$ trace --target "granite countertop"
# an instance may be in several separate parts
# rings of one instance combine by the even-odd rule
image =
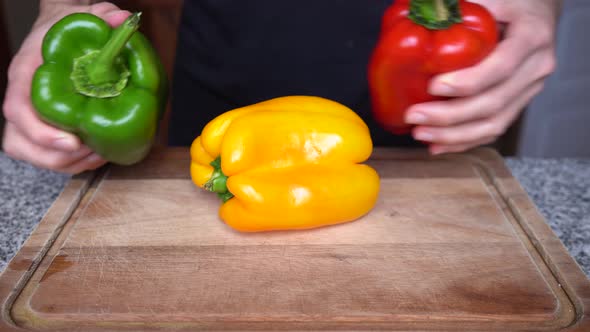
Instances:
[[[590,159],[527,159],[507,158],[506,164],[528,193],[554,231],[587,275],[590,275]],[[69,179],[69,176],[45,170],[38,169],[28,164],[12,160],[0,151],[0,273],[9,260],[13,257],[44,215]]]

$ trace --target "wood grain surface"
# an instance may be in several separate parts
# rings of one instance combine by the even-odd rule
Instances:
[[[220,203],[215,196],[198,189],[190,181],[187,149],[157,149],[141,164],[130,167],[109,167],[73,179],[0,278],[1,331],[36,330],[40,331],[203,330],[371,330],[590,331],[587,314],[590,295],[590,283],[494,151],[482,148],[469,153],[435,157],[413,150],[376,150],[369,163],[378,170],[382,182],[379,202],[369,214],[354,222],[312,230],[247,234],[233,231],[216,216]]]

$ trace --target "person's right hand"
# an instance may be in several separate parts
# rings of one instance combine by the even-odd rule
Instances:
[[[30,96],[32,79],[35,71],[42,63],[41,48],[42,41],[46,33],[52,25],[65,16],[75,12],[88,12],[100,17],[112,26],[118,26],[131,14],[127,11],[122,10],[110,3],[103,3],[92,5],[86,5],[58,4],[47,1],[46,5],[41,4],[40,14],[27,37],[12,60],[8,70],[8,83],[3,106],[3,112],[6,119],[3,140],[3,151],[12,158],[25,161],[38,167],[70,174],[76,174],[86,170],[96,169],[107,162],[80,142],[80,139],[76,136],[53,127],[41,121],[33,107]]]

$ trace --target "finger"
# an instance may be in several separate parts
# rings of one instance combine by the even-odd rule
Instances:
[[[95,15],[99,16],[112,26],[114,27],[118,26],[123,23],[126,18],[132,13],[128,12],[130,11],[122,10],[115,5],[111,3],[106,2],[102,2],[92,6],[90,12]]]
[[[508,1],[508,7],[506,1],[490,0],[470,0],[470,2],[476,3],[483,6],[492,13],[492,14],[498,21],[503,22],[509,22],[513,19],[516,13],[510,3]]]
[[[114,4],[109,2],[101,2],[91,5],[90,9],[90,13],[95,15],[98,16],[102,16],[110,12],[118,11],[122,10]]]
[[[5,131],[3,141],[3,149],[6,154],[12,158],[25,161],[37,167],[57,171],[66,168],[93,153],[88,147],[82,146],[77,150],[73,152],[66,152],[57,150],[49,149],[45,147],[37,145],[32,142],[23,134],[19,132],[18,128],[9,122],[5,127]]]
[[[45,123],[38,117],[30,100],[30,78],[32,77],[34,69],[25,63],[19,63],[20,59],[16,59],[17,62],[13,70],[13,76],[6,91],[6,98],[3,106],[3,110],[6,120],[12,123],[19,128],[19,132],[25,135],[33,143],[47,148],[65,151],[77,151],[80,147],[80,140],[74,135],[56,128]]]
[[[429,88],[429,92],[434,95],[451,97],[470,96],[480,93],[510,78],[522,63],[533,53],[543,47],[547,46],[553,41],[549,33],[542,33],[538,31],[550,30],[546,27],[537,27],[525,19],[512,22],[508,28],[506,35],[506,39],[499,43],[495,50],[478,65],[468,68],[437,76],[432,81]]]
[[[20,132],[30,141],[37,145],[50,149],[54,149],[69,152],[77,151],[80,147],[80,141],[76,136],[46,124],[37,117],[31,109],[33,106],[26,105],[25,102],[7,102],[5,108],[4,114],[9,122],[18,127]]]
[[[535,83],[530,87],[503,110],[490,116],[490,117],[462,123],[452,126],[445,127],[423,126],[416,127],[413,131],[414,138],[421,141],[447,145],[454,145],[469,144],[490,137],[499,137],[504,133],[510,124],[531,99],[535,95],[539,93],[543,87],[543,83],[539,81]]]
[[[66,167],[61,169],[62,172],[70,174],[78,174],[84,171],[90,170],[94,170],[98,168],[107,163],[107,161],[95,153],[91,153],[83,159],[76,162]]]
[[[462,144],[450,145],[437,144],[433,144],[429,146],[429,152],[433,155],[437,155],[446,153],[450,153],[463,152],[474,148],[492,143],[497,140],[497,137],[493,137],[489,136],[491,137],[486,137],[474,142]]]
[[[131,14],[129,11],[123,10],[118,10],[109,13],[105,15],[103,19],[110,25],[113,27],[116,27],[122,24]]]
[[[406,122],[410,124],[436,126],[451,126],[466,122],[489,117],[505,109],[514,101],[522,97],[522,92],[527,90],[532,85],[541,81],[555,69],[555,56],[551,50],[536,53],[527,59],[524,64],[504,84],[496,86],[487,91],[472,97],[460,98],[414,105],[407,111]]]

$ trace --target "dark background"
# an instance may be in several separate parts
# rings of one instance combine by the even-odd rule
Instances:
[[[7,75],[6,76],[7,69],[12,52],[9,44],[8,37],[4,17],[5,17],[4,10],[4,6],[0,6],[0,73],[3,73],[0,77],[0,101],[3,101],[6,87]],[[0,114],[0,147],[2,142],[2,133],[4,125],[4,117]]]
[[[534,99],[519,119],[493,146],[506,156],[557,157],[590,157],[590,132],[587,128],[590,118],[586,97],[590,87],[590,63],[586,59],[590,51],[590,43],[580,42],[586,39],[584,32],[590,28],[590,0],[569,0],[564,2],[564,11],[562,15],[558,33],[557,46],[558,64],[557,71],[547,80],[545,90]],[[143,12],[141,31],[146,34],[158,51],[170,76],[172,76],[176,45],[176,34],[183,0],[113,0],[112,2],[127,10]],[[3,102],[6,84],[6,74],[10,59],[26,36],[38,13],[38,1],[24,1],[0,0],[0,101]],[[168,111],[162,122],[158,143],[166,146]],[[0,114],[0,144],[5,120]]]

